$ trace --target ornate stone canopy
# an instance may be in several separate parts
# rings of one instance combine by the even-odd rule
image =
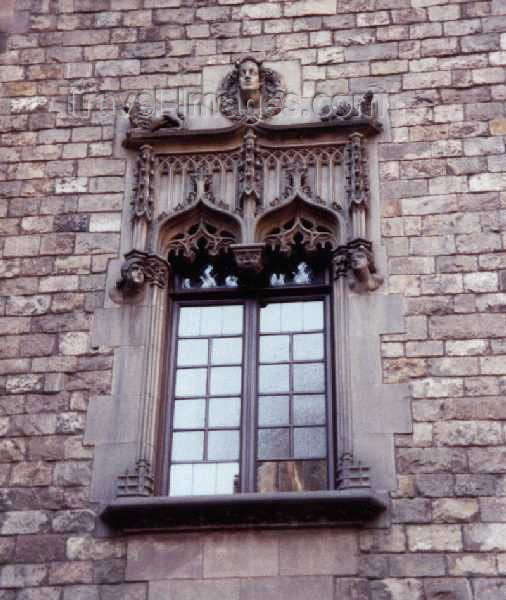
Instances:
[[[368,231],[369,190],[367,156],[367,138],[381,130],[371,92],[367,93],[356,105],[346,102],[323,110],[318,120],[298,124],[266,121],[281,111],[282,87],[280,75],[249,56],[236,63],[219,88],[220,112],[233,123],[228,127],[197,129],[187,126],[183,119],[151,122],[134,111],[130,114],[131,128],[125,141],[125,147],[136,150],[135,179],[132,196],[133,252],[156,256],[168,266],[173,258],[194,262],[197,252],[206,251],[210,257],[226,253],[233,255],[238,270],[260,272],[263,267],[263,257],[267,250],[289,256],[296,244],[309,254],[325,250],[328,256],[335,255],[335,276],[341,276],[355,270],[363,284],[354,287],[362,291],[375,289],[382,280],[375,273],[374,261]],[[140,289],[141,285],[120,281],[118,287],[127,292]],[[143,264],[134,253],[136,278]],[[264,103],[278,107],[271,113],[263,114]],[[124,268],[122,279],[129,279],[131,269]]]

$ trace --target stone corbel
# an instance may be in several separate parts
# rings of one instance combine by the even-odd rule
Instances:
[[[346,276],[351,290],[361,293],[376,290],[381,286],[384,280],[377,272],[371,242],[363,239],[354,239],[346,245],[340,246],[335,252],[333,258],[333,270],[335,279]]]
[[[121,278],[117,281],[116,286],[123,294],[131,296],[140,292],[146,283],[162,288],[167,285],[169,272],[169,265],[167,261],[156,255],[134,249],[125,254],[125,260],[121,268]]]
[[[263,267],[263,252],[265,247],[265,243],[255,243],[253,244],[232,244],[230,247],[237,265],[240,270],[248,272],[254,272],[258,273],[262,271]]]

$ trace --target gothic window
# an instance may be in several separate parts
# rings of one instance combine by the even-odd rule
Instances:
[[[222,83],[220,111],[231,123],[203,129],[171,114],[156,120],[133,107],[124,147],[132,151],[130,209],[131,229],[122,239],[125,260],[110,263],[107,304],[95,314],[93,344],[118,344],[114,365],[115,389],[105,425],[99,402],[91,407],[87,437],[96,447],[92,498],[106,505],[102,517],[109,525],[127,530],[287,523],[358,522],[373,518],[386,507],[380,492],[396,487],[393,433],[410,433],[406,385],[384,385],[381,380],[380,335],[403,333],[402,300],[383,286],[377,170],[368,168],[369,146],[377,156],[372,139],[383,130],[370,92],[356,104],[341,104],[298,124],[284,118],[277,103],[283,92],[279,74],[250,58],[241,60]]]
[[[173,295],[172,346],[169,351],[170,373],[168,388],[167,425],[163,447],[169,449],[163,460],[164,485],[170,496],[251,492],[278,492],[322,490],[334,487],[334,439],[332,433],[333,414],[331,364],[331,341],[328,273],[311,267],[308,261],[278,261],[278,272],[270,272],[245,279],[239,275],[221,275],[219,265],[208,264],[201,267],[202,275],[192,276],[187,272],[176,278],[176,289]]]

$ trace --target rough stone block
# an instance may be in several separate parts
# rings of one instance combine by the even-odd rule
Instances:
[[[259,532],[216,533],[207,536],[204,541],[204,559],[203,570],[205,578],[244,577],[253,577],[270,576],[279,574],[279,536],[275,534]]]
[[[298,531],[280,536],[280,575],[355,575],[358,570],[358,546],[356,534],[330,530],[329,531],[314,530],[310,531]]]
[[[166,579],[197,579],[202,577],[202,565],[203,557],[202,536],[195,534],[176,534],[134,539],[128,542],[127,551],[127,564],[125,576],[126,581],[134,581]],[[219,577],[218,573],[214,576]]]

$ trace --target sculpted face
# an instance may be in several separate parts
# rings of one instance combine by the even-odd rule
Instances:
[[[358,270],[366,268],[368,265],[368,258],[365,252],[359,250],[352,253],[351,260],[351,268],[354,270]]]
[[[247,60],[240,64],[239,73],[239,84],[241,91],[248,93],[257,92],[260,88],[260,78],[259,69],[257,63],[251,60]]]

